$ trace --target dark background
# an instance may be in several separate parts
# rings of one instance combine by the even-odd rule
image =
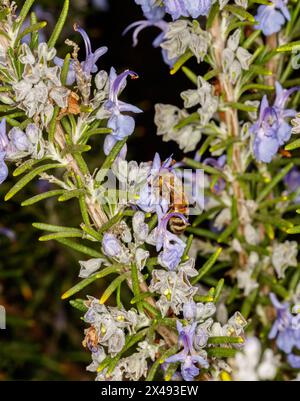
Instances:
[[[68,302],[60,300],[61,294],[77,282],[79,269],[78,260],[85,258],[53,242],[45,243],[38,243],[39,232],[31,227],[32,222],[37,221],[55,224],[76,226],[79,222],[79,212],[76,205],[71,202],[59,204],[53,200],[28,208],[20,208],[21,201],[32,196],[41,190],[41,184],[36,183],[26,189],[19,197],[7,203],[2,199],[15,180],[11,178],[0,186],[0,231],[5,234],[0,234],[0,305],[5,305],[7,312],[7,330],[0,330],[0,380],[13,380],[18,379],[35,380],[39,379],[54,380],[93,380],[94,375],[85,372],[85,366],[90,362],[90,354],[81,347],[84,325],[80,318],[80,313],[73,309]],[[63,39],[58,46],[59,55],[64,56],[69,49],[63,44],[66,37],[75,40],[83,47],[80,36],[74,33],[72,27],[75,22],[80,23],[90,35],[94,48],[105,45],[109,47],[109,52],[100,60],[99,67],[108,71],[112,65],[120,72],[128,67],[139,74],[140,80],[129,81],[121,98],[143,109],[144,113],[136,117],[136,133],[130,138],[128,158],[143,161],[151,160],[157,150],[163,159],[172,154],[178,161],[183,156],[173,142],[165,143],[156,135],[156,128],[153,122],[154,114],[154,106],[157,102],[181,105],[179,92],[192,86],[181,72],[171,77],[168,67],[162,61],[160,50],[152,48],[152,42],[159,32],[154,28],[141,32],[139,45],[133,49],[130,32],[124,38],[121,33],[130,23],[143,18],[140,8],[131,0],[109,0],[110,8],[108,12],[102,12],[92,7],[92,2],[72,0],[71,5],[71,12],[63,33]],[[42,0],[35,2],[57,19],[62,5],[62,1]],[[101,144],[96,139],[93,143],[93,163],[99,165],[103,157]],[[97,296],[102,291],[99,283],[93,288],[89,287],[87,291]],[[79,296],[84,296],[84,290]]]

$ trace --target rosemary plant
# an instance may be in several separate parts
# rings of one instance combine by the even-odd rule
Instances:
[[[79,224],[68,227],[35,222],[34,227],[44,232],[39,241],[54,240],[81,253],[79,281],[61,297],[82,312],[86,327],[83,345],[91,352],[92,362],[87,369],[96,373],[96,380],[258,380],[295,379],[300,365],[299,281],[298,242],[289,236],[300,233],[300,222],[298,217],[300,172],[297,168],[300,126],[297,110],[300,101],[297,73],[300,3],[286,0],[136,0],[146,19],[131,23],[126,32],[134,28],[133,38],[136,46],[140,30],[153,26],[161,30],[153,45],[159,47],[172,75],[183,72],[190,81],[190,87],[181,94],[183,109],[172,105],[156,104],[155,111],[156,132],[166,141],[175,140],[184,153],[195,152],[177,163],[170,157],[163,162],[157,152],[149,162],[128,161],[126,140],[135,130],[134,115],[143,110],[120,99],[128,79],[139,78],[134,71],[126,70],[118,74],[113,66],[109,72],[99,69],[101,58],[108,50],[105,46],[94,50],[87,33],[77,23],[78,43],[67,39],[70,53],[58,58],[55,46],[68,17],[69,0],[65,0],[60,16],[48,42],[43,41],[40,33],[47,24],[30,11],[35,0],[26,0],[21,10],[17,11],[14,2],[2,0],[0,11],[0,181],[4,181],[8,174],[8,164],[15,163],[14,177],[20,177],[5,196],[7,202],[37,177],[47,181],[55,188],[22,201],[24,207],[52,197],[59,202],[77,202],[81,213]],[[103,150],[104,162],[91,172],[87,153],[101,142],[90,138],[104,136]],[[89,285],[106,277],[110,284],[99,294],[82,298],[80,292]],[[85,48],[85,60],[78,56],[82,40]],[[188,169],[188,185],[180,185]],[[200,67],[188,67],[193,57]]]

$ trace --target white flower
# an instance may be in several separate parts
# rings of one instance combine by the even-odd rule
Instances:
[[[25,132],[17,127],[12,128],[8,134],[10,142],[7,147],[6,152],[6,158],[9,160],[18,160],[30,155],[34,159],[40,159],[44,156],[46,144],[42,137],[42,131],[34,124],[28,124],[26,128]]]
[[[155,355],[162,344],[161,343],[156,345],[150,344],[146,341],[138,343],[138,352],[137,352],[130,356],[121,360],[119,366],[124,372],[125,377],[130,380],[137,381],[143,377],[147,377],[148,368],[148,364],[147,359],[155,360]]]
[[[258,283],[251,277],[253,272],[252,270],[246,269],[244,270],[238,270],[236,274],[238,285],[237,283],[238,288],[243,289],[244,291],[244,295],[247,296],[255,289],[258,287]]]
[[[240,63],[243,70],[248,70],[250,65],[252,56],[247,50],[242,47],[240,47],[237,49],[236,56]]]
[[[227,43],[228,48],[232,50],[234,53],[237,50],[239,45],[241,33],[240,29],[238,29],[228,38]]]
[[[178,123],[189,116],[189,115],[185,109],[182,110],[177,107],[170,105],[156,104],[155,109],[155,123],[157,126],[157,135],[162,135],[165,142],[172,140],[178,143],[179,147],[185,152],[189,152],[195,149],[202,136],[202,130],[209,122],[217,110],[218,104],[218,98],[213,95],[213,87],[200,76],[198,78],[198,88],[194,90],[187,90],[181,93],[181,96],[184,101],[184,107],[188,108],[200,105],[198,109],[199,116],[199,120],[189,124],[181,128],[175,128]]]
[[[139,164],[135,161],[130,161],[128,162],[120,158],[115,161],[112,167],[112,171],[119,181],[120,185],[120,190],[127,195],[125,197],[118,200],[124,204],[132,203],[136,202],[139,193],[142,187],[146,185],[148,175],[151,167],[149,163],[143,162]]]
[[[230,82],[234,85],[240,77],[243,70],[248,70],[250,66],[251,62],[252,56],[245,48],[239,46],[241,32],[239,28],[227,39],[227,47],[223,50],[222,55],[222,65],[225,73],[229,74]]]
[[[233,369],[233,376],[234,380],[241,381],[248,381],[271,380],[275,377],[277,369],[279,365],[279,361],[278,357],[274,355],[272,349],[266,349],[262,356],[262,349],[260,341],[257,338],[253,337],[247,339],[244,347],[243,352],[239,352],[232,361]]]
[[[209,46],[211,42],[211,34],[201,29],[200,25],[194,21],[194,23],[187,20],[178,20],[168,24],[168,29],[164,37],[165,40],[159,45],[167,52],[167,56],[170,61],[179,57],[185,53],[187,49],[190,49],[197,59],[198,63],[202,61],[207,53]]]
[[[141,248],[137,248],[135,255],[135,259],[137,267],[140,271],[144,268],[147,260],[150,254],[149,255],[149,251],[147,251]]]
[[[231,220],[231,211],[229,208],[225,208],[220,212],[214,221],[213,225],[219,230],[222,230],[224,226],[228,225]]]
[[[247,223],[245,226],[244,231],[245,239],[248,244],[253,245],[257,245],[259,242],[259,235],[258,230],[253,227],[250,223]]]
[[[92,363],[86,367],[86,370],[92,372],[96,372],[101,362],[105,359],[106,355],[104,350],[103,347],[99,347],[96,352],[92,352]]]
[[[170,307],[176,315],[182,311],[183,305],[192,300],[197,291],[197,287],[192,287],[188,280],[186,276],[182,270],[177,273],[173,271],[153,270],[151,283],[149,287],[149,291],[157,292],[161,295],[160,299],[156,303],[164,317],[167,313]]]
[[[165,35],[165,41],[160,46],[167,51],[168,59],[170,60],[175,59],[179,57],[184,54],[188,47],[190,42],[190,38],[189,23],[187,20],[178,20],[168,24],[168,29]]]
[[[87,261],[79,261],[79,263],[81,267],[79,275],[79,277],[83,278],[87,278],[88,277],[92,274],[99,270],[102,264],[107,264],[107,262],[105,259],[101,258],[92,258],[94,259],[90,259]]]
[[[296,241],[285,241],[284,243],[280,243],[274,242],[272,249],[272,263],[277,274],[278,278],[283,278],[285,275],[285,271],[289,266],[296,267],[297,265],[297,259],[298,249]]]
[[[95,380],[98,381],[106,381],[104,382],[111,381],[122,381],[123,379],[123,374],[119,366],[117,365],[113,371],[113,372],[109,374],[107,373],[107,369],[106,367],[103,371],[99,372]]]
[[[36,58],[27,44],[22,44],[22,52],[20,58],[21,63],[25,65],[22,77],[23,79],[13,85],[15,91],[16,99],[20,106],[26,113],[29,118],[39,115],[44,126],[48,125],[52,117],[55,104],[62,108],[67,107],[67,102],[69,94],[69,90],[61,85],[60,76],[60,71],[59,67],[49,67],[48,62],[52,61],[56,53],[55,49],[48,49],[47,43],[41,43],[38,48]]]
[[[100,346],[107,347],[108,353],[114,356],[121,351],[125,344],[125,333],[131,334],[140,328],[149,325],[149,320],[144,314],[139,314],[133,309],[127,311],[124,309],[120,309],[116,307],[107,307],[99,303],[99,300],[92,297],[88,297],[88,301],[86,303],[88,310],[84,316],[84,321],[92,326],[89,329],[85,330],[86,336],[85,344],[89,347],[89,333],[91,329],[95,331],[97,335],[97,341]],[[92,344],[94,349],[96,344]]]
[[[189,45],[189,48],[192,52],[196,58],[198,63],[199,63],[203,60],[206,55],[208,51],[208,48],[211,42],[211,37],[209,33],[201,29],[200,26],[195,26],[191,31],[191,37]]]
[[[145,222],[145,216],[143,212],[139,211],[134,214],[132,221],[133,230],[134,232],[134,236],[136,243],[144,243],[146,240],[149,234],[149,228],[147,224]]]

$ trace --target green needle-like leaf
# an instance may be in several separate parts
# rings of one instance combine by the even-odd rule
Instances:
[[[270,183],[266,185],[266,186],[260,193],[257,199],[258,204],[259,203],[263,201],[261,200],[264,200],[266,196],[270,195],[269,194],[272,190],[288,173],[292,168],[293,167],[293,163],[290,163],[282,169],[270,182]]]
[[[81,238],[83,237],[83,233],[81,232],[76,233],[74,232],[67,231],[63,232],[58,232],[50,234],[49,234],[39,237],[39,241],[43,242],[51,240],[61,239],[62,238]]]
[[[67,84],[68,72],[69,74],[70,61],[71,55],[68,53],[65,57],[63,66],[61,72],[61,79],[62,85],[66,85]]]
[[[36,0],[26,0],[20,12],[17,22],[20,28],[21,27],[27,16],[32,6],[35,1]]]
[[[287,151],[298,149],[300,146],[300,139],[296,139],[296,140],[290,143],[285,146],[285,150],[289,150]]]
[[[215,337],[209,337],[208,342],[208,344],[240,344],[244,342],[244,339],[241,337],[220,336],[219,336]]]
[[[213,347],[215,348],[210,348],[206,349],[207,353],[209,357],[224,358],[228,358],[233,357],[236,355],[237,351],[236,349],[231,348]]]
[[[108,300],[115,290],[117,290],[118,286],[125,280],[129,277],[129,273],[127,272],[114,279],[112,282],[107,288],[102,295],[99,301],[100,304],[103,304]]]
[[[45,21],[41,22],[39,22],[28,27],[21,32],[17,37],[16,41],[17,43],[21,41],[23,37],[27,36],[27,35],[44,28],[47,26],[47,22]]]
[[[45,192],[32,197],[21,203],[21,206],[29,206],[46,199],[57,196],[61,195],[64,191],[65,190],[53,190],[51,191]]]
[[[213,266],[222,252],[222,248],[221,247],[217,249],[199,270],[198,273],[198,275],[191,280],[191,282],[193,285],[197,283],[201,278],[205,276]]]
[[[118,271],[118,267],[114,266],[110,266],[106,268],[105,268],[99,272],[94,274],[91,276],[81,281],[63,294],[60,299],[66,299],[72,296],[80,291],[84,288],[92,283],[97,280],[107,276],[108,275],[115,273]]]
[[[182,70],[187,77],[191,82],[197,86],[197,75],[195,73],[185,66],[184,67],[183,65]]]
[[[48,44],[49,48],[53,48],[55,45],[66,22],[67,16],[68,16],[69,6],[69,0],[65,0],[63,8],[56,25],[48,42]]]
[[[96,250],[81,244],[80,244],[68,239],[56,239],[56,241],[64,245],[81,253],[89,256],[95,258],[102,258],[103,256],[100,252],[96,251]]]
[[[20,179],[10,190],[6,195],[4,199],[7,201],[9,200],[15,195],[31,181],[37,176],[46,171],[52,169],[65,167],[61,164],[56,163],[58,164],[48,164],[38,167]]]
[[[222,278],[222,280],[221,278],[215,288],[214,298],[213,302],[216,304],[218,301],[222,292],[224,285],[224,278]]]
[[[58,199],[59,202],[64,202],[69,200],[73,198],[77,198],[83,195],[84,194],[84,190],[82,189],[77,189],[69,191],[64,191],[64,192]]]
[[[86,313],[88,309],[86,305],[84,304],[84,300],[82,299],[74,299],[76,300],[71,300],[69,301],[71,306],[80,311]]]
[[[187,52],[180,57],[179,58],[175,63],[173,67],[170,71],[170,74],[173,75],[193,56],[193,54],[189,49]]]
[[[48,231],[53,232],[64,232],[66,231],[76,233],[81,233],[81,230],[77,228],[62,226],[53,225],[44,223],[42,223],[36,222],[32,224],[33,226],[34,227],[40,230]]]
[[[100,183],[103,181],[108,171],[119,154],[126,142],[128,138],[127,137],[122,140],[117,142],[105,160],[103,164],[101,169],[99,171],[96,176],[96,181]]]
[[[219,243],[226,242],[226,241],[231,234],[238,228],[239,222],[237,219],[233,221],[232,221],[220,235],[217,240]]]
[[[250,22],[255,22],[255,18],[248,12],[242,7],[238,6],[230,5],[226,5],[224,8],[224,10],[228,11],[233,14],[237,16],[247,20]]]

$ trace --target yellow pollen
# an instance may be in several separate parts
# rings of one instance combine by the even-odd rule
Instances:
[[[172,293],[173,292],[169,289],[167,289],[164,293],[165,297],[166,295],[167,300],[169,300],[170,301]]]
[[[117,320],[120,321],[124,321],[125,319],[123,315],[119,315],[118,317],[117,315]]]
[[[224,381],[232,381],[232,379],[230,375],[225,371],[222,371],[220,375],[221,380]]]
[[[227,331],[228,335],[230,336],[230,335],[235,333],[234,329],[231,327],[232,328],[228,328]]]

